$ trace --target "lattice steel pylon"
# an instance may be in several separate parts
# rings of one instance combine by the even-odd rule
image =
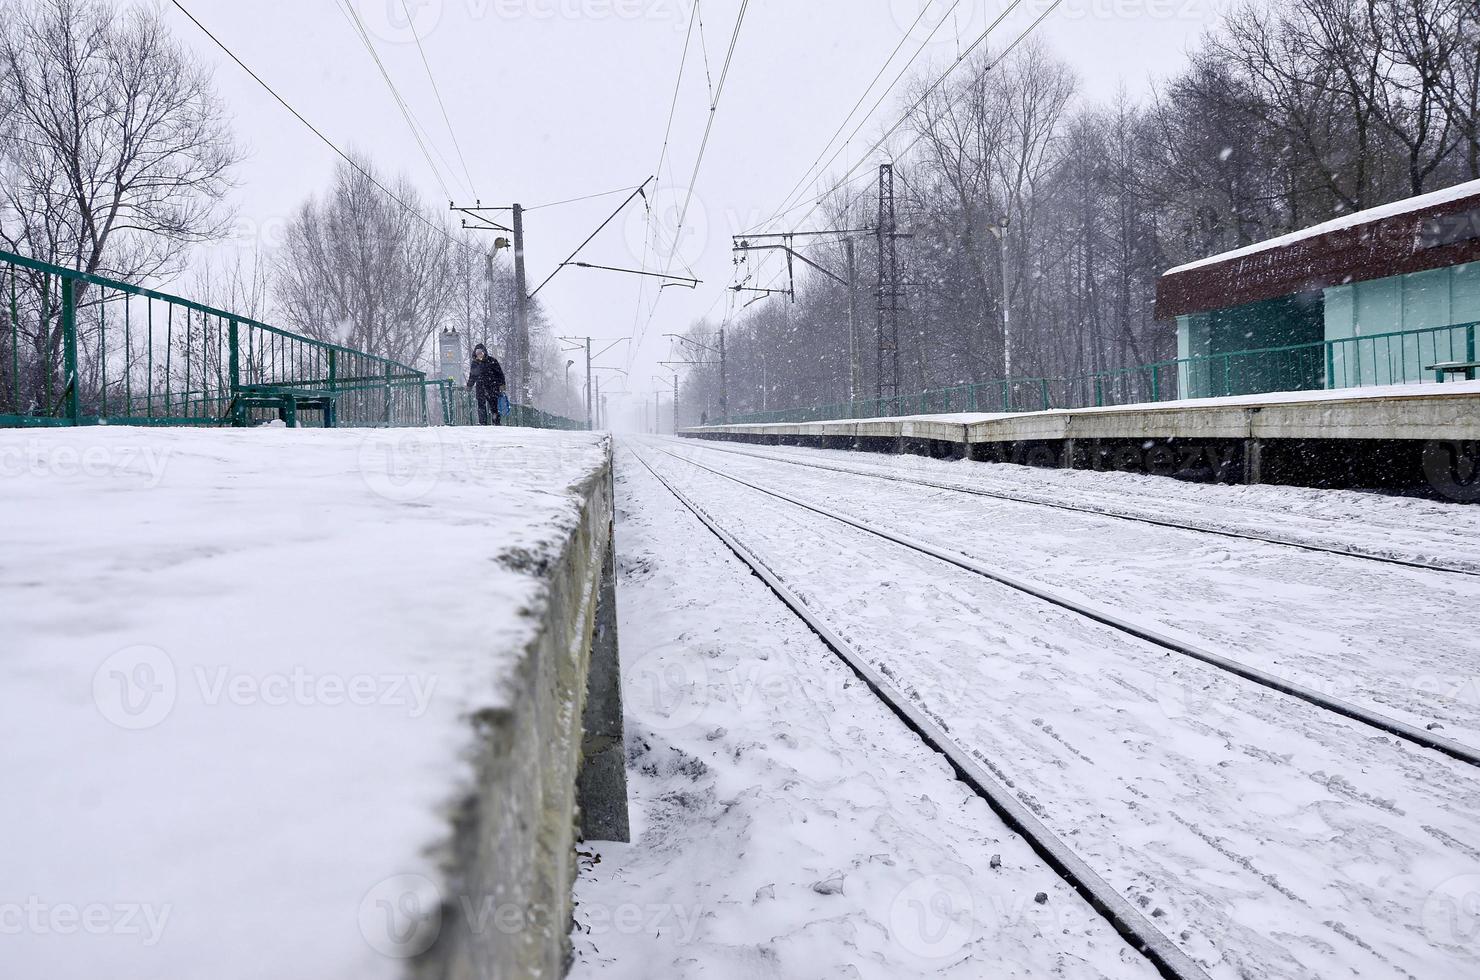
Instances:
[[[897,398],[899,394],[899,320],[904,291],[899,268],[898,243],[899,238],[896,217],[893,164],[887,163],[879,167],[879,197],[876,233],[878,252],[878,269],[876,294],[877,326],[877,356],[876,395],[878,399]]]

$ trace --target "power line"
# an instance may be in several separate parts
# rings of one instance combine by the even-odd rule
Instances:
[[[869,150],[864,155],[860,165],[907,121],[911,113],[937,89],[1017,6],[1021,4],[1022,0],[1011,0],[968,49],[960,53],[947,69]],[[863,128],[867,120],[902,78],[905,72],[945,23],[943,18],[931,32],[916,54],[870,109],[850,135],[825,163],[822,169],[831,166]],[[782,210],[756,227],[764,227],[791,209],[784,201]],[[844,180],[856,170],[856,166],[844,174]]]
[[[693,0],[686,34],[672,96],[657,166],[654,171],[661,182],[682,82],[687,62],[687,58],[698,14],[699,0]],[[662,295],[661,289],[646,323],[639,331],[638,320],[641,316],[645,284],[640,284],[634,316],[632,334],[634,341],[628,352],[627,366],[630,370],[632,360]],[[646,215],[643,254],[641,266],[646,268],[654,234],[651,202],[645,202]]]
[[[920,12],[868,85],[814,160],[803,173],[797,183],[783,199],[782,209],[804,185],[807,179],[822,162],[823,158],[896,57],[929,9],[931,0],[927,0],[921,7]],[[873,113],[929,45],[945,19],[945,15],[916,50],[899,74],[883,91],[879,98],[864,116],[865,121]],[[946,15],[953,14],[962,0],[955,0]],[[779,212],[771,218],[755,227],[762,227],[784,212]],[[856,129],[844,146],[857,134]]]
[[[798,203],[778,213],[755,228],[763,227],[785,214],[810,204],[810,208],[795,224],[800,225],[806,222],[828,197],[862,177],[870,175],[868,171],[857,172],[869,162],[869,158],[907,121],[912,113],[929,98],[986,39],[1011,11],[1021,4],[1022,0],[1012,0],[975,40],[926,90],[842,177],[833,187],[812,199]],[[984,74],[997,68],[1016,47],[1022,43],[1064,0],[1053,0],[1026,28],[983,68]],[[925,133],[921,132],[893,156],[897,159],[906,155],[925,138]],[[771,258],[768,254],[746,278],[756,276]],[[845,213],[863,192],[851,195],[844,205]]]
[[[431,68],[419,36],[415,30],[413,19],[404,0],[400,0],[402,9],[412,33],[418,51],[437,101],[449,135],[452,141],[470,191],[476,200],[477,196],[468,166],[458,141],[438,85]]]
[[[695,14],[698,19],[699,38],[701,52],[705,69],[706,80],[710,103],[714,102],[714,88],[707,51],[707,42],[705,37],[700,0],[695,0],[694,7]]]
[[[586,201],[614,195],[620,193],[628,193],[635,189],[635,185],[624,187],[567,199],[523,208],[526,214],[532,211]]]
[[[674,236],[674,244],[664,268],[671,268],[673,255],[681,243],[682,233],[692,201],[694,190],[707,148],[737,46],[740,33],[750,0],[743,0],[737,16],[726,57],[710,108],[709,117],[688,185],[684,205],[681,210]]]
[[[269,94],[346,163],[410,215],[437,232],[453,244],[481,255],[467,243],[459,240],[389,189],[350,156],[341,149],[280,95],[206,27],[177,0],[171,0],[172,4]]]
[[[349,18],[351,25],[378,68],[409,128],[445,197],[450,200],[453,196],[435,163],[405,101],[401,95],[373,44],[357,12],[348,0],[338,0],[341,11]]]

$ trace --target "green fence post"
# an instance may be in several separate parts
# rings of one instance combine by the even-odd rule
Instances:
[[[327,372],[328,390],[330,394],[328,406],[325,411],[325,428],[337,428],[337,351],[333,346],[327,349]]]
[[[1050,407],[1050,399],[1048,385],[1048,379],[1040,379],[1040,387],[1042,410],[1047,411]]]
[[[1476,359],[1476,325],[1473,321],[1466,325],[1466,360],[1473,363]],[[1466,379],[1474,379],[1474,368],[1466,369]]]
[[[1327,341],[1325,344],[1325,358],[1326,382],[1324,387],[1327,389],[1333,389],[1337,387],[1335,383],[1335,377],[1334,354],[1335,345],[1334,341]]]
[[[237,320],[231,319],[228,325],[228,380],[230,391],[232,422],[233,426],[243,426],[246,422],[245,409],[241,402],[240,393],[239,325]]]
[[[1151,399],[1154,403],[1160,400],[1159,393],[1159,366],[1154,363],[1151,366]]]
[[[62,278],[62,319],[64,354],[64,391],[68,419],[72,425],[80,424],[81,412],[78,378],[78,358],[76,328],[76,296],[73,282]]]
[[[388,362],[385,368],[384,409],[384,419],[387,426],[392,425],[393,411],[393,398],[391,382],[392,368]]]

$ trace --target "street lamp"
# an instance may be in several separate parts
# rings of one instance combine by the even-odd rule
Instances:
[[[1002,294],[1001,298],[1003,330],[1004,356],[1004,376],[1010,382],[1012,374],[1011,359],[1010,306],[1009,300],[1008,255],[1007,248],[1010,217],[1005,214],[1000,217],[998,225],[991,227],[990,231],[998,239],[1001,264]]]

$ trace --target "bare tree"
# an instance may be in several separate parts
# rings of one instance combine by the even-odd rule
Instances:
[[[451,250],[463,247],[437,224],[439,219],[423,206],[413,186],[403,176],[390,183],[388,195],[368,160],[361,159],[356,167],[340,163],[328,194],[305,203],[289,224],[275,262],[275,296],[285,324],[303,334],[413,364],[424,360],[428,342],[453,311],[458,269]]]
[[[240,156],[207,70],[172,39],[155,11],[135,8],[121,13],[100,0],[0,0],[0,242],[9,251],[87,272],[134,280],[166,276],[178,271],[189,246],[219,236],[229,220],[221,204],[230,187],[229,173]],[[39,274],[29,273],[22,330],[28,343],[31,386],[14,379],[2,389],[34,408],[36,392],[57,375],[61,353],[55,285]]]

